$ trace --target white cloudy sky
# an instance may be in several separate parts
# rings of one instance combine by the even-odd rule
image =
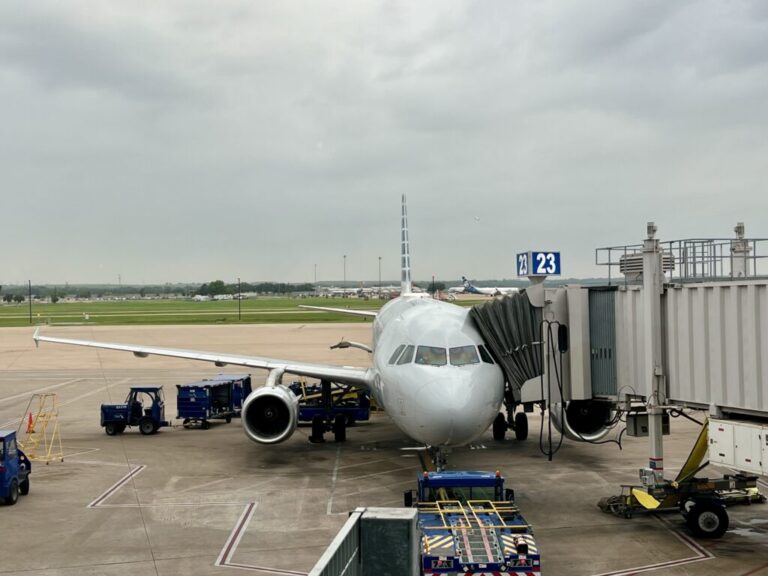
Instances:
[[[512,278],[515,251],[532,248],[560,248],[567,276],[596,275],[594,247],[641,241],[647,220],[656,220],[662,237],[731,236],[735,221],[745,220],[748,236],[768,235],[768,3],[760,1],[528,1],[438,2],[198,1],[175,2],[0,2],[0,282],[117,282],[154,282],[226,279],[312,281],[315,263],[321,280],[342,278],[342,254],[347,254],[347,279],[375,279],[380,255],[385,278],[397,278],[399,194],[409,195],[414,276]]]

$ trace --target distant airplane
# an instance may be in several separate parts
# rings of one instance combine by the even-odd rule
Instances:
[[[406,200],[403,194],[401,229],[401,275],[400,296],[389,301],[378,312],[313,306],[304,307],[373,318],[372,366],[368,368],[330,365],[214,352],[200,352],[169,348],[42,336],[36,331],[33,340],[131,352],[139,358],[156,355],[211,362],[218,366],[233,365],[269,370],[266,385],[256,389],[247,397],[242,408],[242,422],[246,435],[255,442],[273,444],[287,440],[296,429],[298,421],[298,398],[282,381],[284,374],[311,377],[323,381],[357,386],[369,390],[398,428],[413,439],[431,448],[436,465],[444,465],[446,449],[468,444],[483,434],[500,415],[505,387],[503,373],[489,353],[466,308],[433,299],[426,293],[415,293],[412,289]]]
[[[520,288],[512,287],[475,287],[466,277],[462,276],[462,286],[456,287],[452,287],[448,289],[449,294],[473,294],[493,296],[498,296],[517,293]]]

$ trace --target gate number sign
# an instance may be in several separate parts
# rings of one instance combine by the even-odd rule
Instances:
[[[540,276],[561,275],[560,252],[545,252],[531,251],[517,254],[517,258],[516,267],[518,276]]]

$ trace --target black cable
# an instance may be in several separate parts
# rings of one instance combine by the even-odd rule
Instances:
[[[676,418],[681,416],[696,423],[703,427],[704,423],[683,412],[682,409],[671,409],[667,412],[673,417]]]

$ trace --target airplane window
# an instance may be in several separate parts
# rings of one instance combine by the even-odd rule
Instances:
[[[391,357],[389,361],[389,364],[394,364],[401,353],[405,347],[406,346],[402,344],[397,347],[397,348]]]
[[[422,346],[418,346],[416,354],[415,363],[424,365],[443,366],[447,364],[447,356],[446,349],[438,347]]]
[[[490,364],[494,364],[494,362],[490,354],[484,345],[480,344],[482,345],[478,345],[479,352],[483,362]]]
[[[476,348],[472,345],[450,348],[450,363],[455,366],[460,366],[480,363]]]
[[[408,364],[413,360],[414,350],[415,347],[412,345],[408,345],[402,354],[397,362],[398,365]]]

